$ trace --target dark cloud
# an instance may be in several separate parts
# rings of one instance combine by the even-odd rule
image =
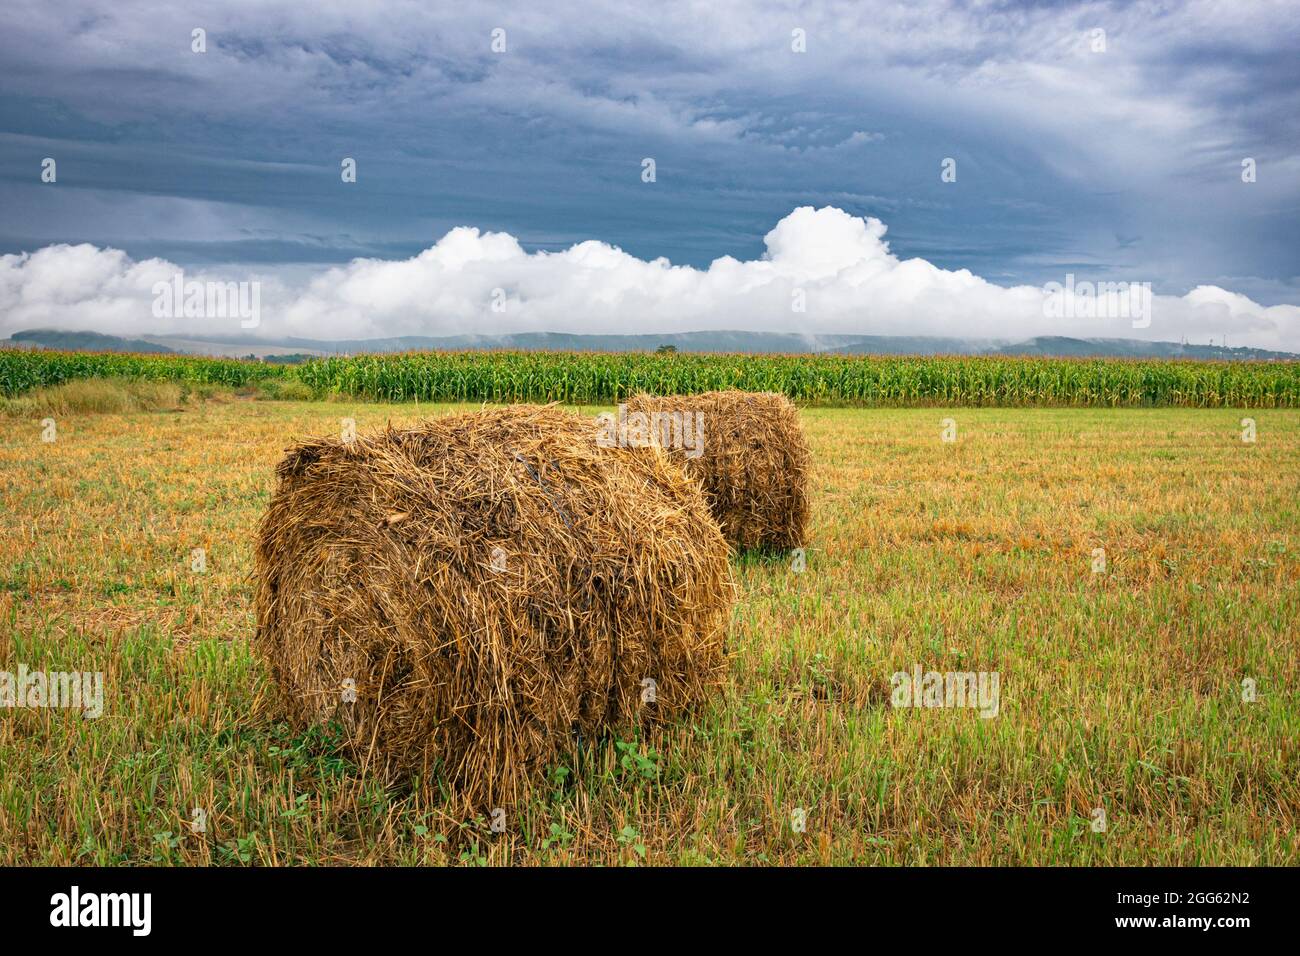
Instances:
[[[359,256],[410,256],[458,224],[511,232],[527,249],[564,247],[594,237],[639,256],[702,265],[721,255],[754,256],[768,228],[800,204],[826,204],[888,219],[894,252],[1015,282],[1043,282],[1079,265],[1181,291],[1224,274],[1250,277],[1241,292],[1271,295],[1294,279],[1300,238],[1294,39],[1300,15],[1294,7],[1226,8],[1214,4],[942,3],[859,5],[717,3],[688,11],[622,4],[482,5],[107,4],[12,4],[0,45],[0,195],[0,248],[25,251],[53,241],[88,241],[181,262],[327,263]],[[1241,184],[1238,164],[1245,155],[1259,160],[1259,182]],[[57,185],[38,182],[44,156],[60,161]],[[340,183],[339,161],[356,157],[360,180]],[[208,53],[191,53],[190,30],[208,30]],[[940,183],[939,162],[957,159],[957,183]],[[790,52],[790,31],[807,30],[808,53]],[[658,183],[641,183],[641,159],[656,159]],[[491,30],[507,30],[507,53],[490,51]],[[1104,54],[1087,48],[1094,27],[1107,30]]]

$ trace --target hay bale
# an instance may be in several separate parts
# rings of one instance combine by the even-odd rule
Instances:
[[[702,426],[703,440],[696,449],[665,436],[678,424],[677,420],[652,417],[647,427],[693,477],[697,477],[726,539],[739,549],[786,550],[804,545],[809,513],[807,485],[811,458],[795,406],[782,394],[726,390],[693,395],[658,397],[642,394],[632,396],[620,413],[634,430],[644,423],[631,421],[635,414],[677,413],[698,415],[697,428]],[[689,440],[689,428],[682,427],[683,436]]]
[[[610,727],[668,720],[711,695],[725,672],[724,636],[732,594],[726,544],[694,484],[657,448],[601,448],[591,419],[550,407],[517,406],[432,420],[412,429],[304,442],[290,449],[278,468],[279,484],[260,527],[256,556],[257,648],[266,659],[298,724],[337,720],[362,768],[388,775],[438,776],[465,804],[489,809],[518,799],[533,774],[572,755],[576,735],[591,743]]]

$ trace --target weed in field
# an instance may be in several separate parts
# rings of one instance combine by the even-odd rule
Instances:
[[[77,414],[121,414],[129,412],[175,410],[182,406],[184,394],[181,385],[171,382],[133,381],[113,379],[85,379],[34,390],[18,398],[0,398],[0,414],[12,418],[39,418],[47,416],[59,417]]]

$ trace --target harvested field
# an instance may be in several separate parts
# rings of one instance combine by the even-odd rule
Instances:
[[[276,488],[275,467],[295,437],[339,433],[341,417],[355,418],[361,436],[477,407],[235,401],[172,412],[82,415],[60,420],[57,443],[42,443],[39,420],[0,419],[0,620],[0,668],[71,668],[103,672],[104,717],[92,721],[62,710],[8,710],[0,721],[0,860],[7,863],[82,864],[944,864],[1290,864],[1300,861],[1300,652],[1294,623],[1300,618],[1300,414],[1287,410],[806,409],[800,412],[812,455],[807,568],[796,573],[789,558],[733,557],[737,589],[723,690],[687,717],[615,733],[606,744],[552,764],[494,834],[488,813],[469,814],[423,787],[387,784],[349,754],[336,728],[299,729],[285,719],[281,691],[253,646],[256,530]],[[1000,673],[1001,705],[992,719],[972,709],[891,708],[891,674],[913,669]],[[1257,421],[1257,441],[1242,442],[1242,416]],[[206,810],[207,832],[190,831],[193,808]],[[1108,815],[1104,834],[1089,826],[1098,807]],[[1093,573],[1094,549],[1105,548],[1106,571]],[[945,417],[956,420],[955,442],[942,441]],[[795,809],[806,811],[805,832],[791,829]],[[206,552],[206,571],[193,571],[196,548]],[[1246,678],[1258,689],[1254,702],[1242,700]]]

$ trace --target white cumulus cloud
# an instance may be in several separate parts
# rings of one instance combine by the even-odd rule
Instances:
[[[1204,341],[1227,334],[1231,344],[1300,351],[1300,306],[1263,306],[1242,295],[1213,286],[1200,286],[1181,296],[1154,295],[1148,316],[1096,315],[1079,296],[1063,310],[1046,307],[1043,287],[1001,287],[965,270],[946,270],[920,258],[900,259],[890,251],[884,223],[829,207],[794,209],[767,234],[762,258],[742,261],[726,255],[703,269],[673,265],[666,259],[643,260],[600,241],[585,241],[559,252],[527,252],[512,235],[458,226],[412,259],[398,260],[358,259],[302,279],[267,273],[185,272],[186,281],[260,282],[261,335],[337,338],[543,331],[626,333],[730,329],[823,333],[932,335],[1011,340],[1046,335]],[[123,251],[84,245],[51,245],[35,252],[0,257],[0,333],[45,326],[117,333],[243,334],[238,316],[159,316],[154,289],[183,270],[163,260],[132,261]],[[1091,277],[1076,275],[1076,288]]]

